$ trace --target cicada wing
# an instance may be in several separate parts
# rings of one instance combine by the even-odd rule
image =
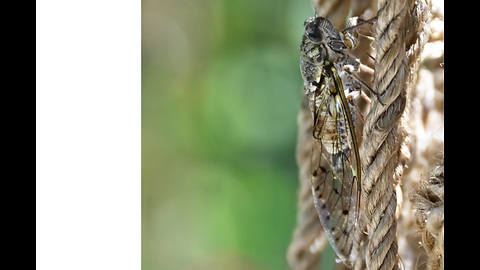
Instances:
[[[359,201],[360,197],[359,172],[360,167],[354,129],[349,106],[342,91],[342,87],[334,83],[335,79],[329,78],[325,84],[326,90],[321,92],[317,100],[317,110],[314,114],[314,131],[312,148],[311,179],[315,206],[322,224],[332,246],[340,260],[347,265],[351,265],[348,259],[353,250],[355,231],[358,219]],[[329,87],[340,87],[335,91],[327,91]]]

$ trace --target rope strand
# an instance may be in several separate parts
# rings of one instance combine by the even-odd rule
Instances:
[[[373,89],[380,95],[382,105],[379,100],[373,100],[363,131],[363,142],[362,166],[364,173],[362,192],[364,203],[362,223],[362,227],[367,236],[366,247],[361,251],[366,256],[359,256],[355,265],[356,270],[364,264],[358,261],[364,257],[366,269],[398,269],[398,248],[396,232],[397,223],[396,218],[397,201],[395,187],[400,181],[403,171],[402,165],[399,165],[401,154],[400,148],[405,138],[405,133],[400,121],[406,105],[406,77],[407,64],[404,40],[406,31],[404,23],[407,12],[407,7],[404,1],[380,1],[374,32],[377,48]]]

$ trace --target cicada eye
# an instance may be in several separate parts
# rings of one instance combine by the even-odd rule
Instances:
[[[319,19],[318,17],[314,17],[308,19],[304,21],[305,34],[311,41],[316,42],[320,42],[322,39],[322,34],[320,30],[318,28],[319,23]]]
[[[306,34],[307,36],[311,41],[318,42],[322,40],[322,34],[320,30],[313,28],[311,28],[306,30]]]

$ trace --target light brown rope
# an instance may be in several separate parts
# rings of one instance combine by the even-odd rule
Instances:
[[[345,26],[346,20],[350,11],[353,0],[313,0],[314,9],[317,15],[327,18],[334,25],[338,28],[342,28]]]
[[[421,56],[428,41],[430,36],[431,4],[430,0],[419,0],[421,1],[410,2],[408,21],[406,23],[409,29],[406,37],[407,59],[407,65],[410,69],[407,80],[408,88],[413,90],[407,96],[407,105],[406,112],[402,119],[411,130],[410,134],[402,146],[408,158],[404,159],[410,168],[406,171],[402,181],[403,199],[402,212],[398,221],[397,232],[400,243],[399,254],[406,269],[422,269],[425,265],[425,255],[418,244],[419,240],[413,226],[412,204],[407,196],[418,181],[416,177],[412,182],[411,169],[419,170],[415,168],[423,166],[419,154],[424,145],[416,139],[422,139],[423,129],[425,128],[422,115],[427,107],[418,105],[419,94],[423,92],[417,79],[422,61]],[[409,153],[412,148],[412,154]]]
[[[429,178],[421,183],[409,197],[414,206],[415,219],[415,223],[422,236],[422,244],[428,254],[427,269],[444,269],[444,194],[444,167],[443,162],[431,171]]]
[[[379,3],[378,19],[375,30],[375,39],[377,43],[377,52],[375,65],[374,88],[381,96],[382,105],[374,98],[363,132],[364,140],[362,146],[362,165],[364,169],[363,185],[364,215],[362,221],[367,240],[361,234],[358,238],[364,240],[360,244],[367,245],[361,247],[360,252],[363,256],[359,256],[355,265],[356,269],[399,269],[398,245],[396,233],[397,219],[401,205],[397,203],[397,192],[402,193],[397,187],[402,177],[405,163],[409,160],[408,117],[409,90],[413,87],[419,67],[420,55],[428,38],[429,31],[426,26],[429,16],[430,5],[423,1],[389,1]]]
[[[374,34],[377,46],[373,89],[380,95],[381,103],[377,98],[373,100],[363,131],[362,154],[362,168],[363,174],[362,192],[364,204],[362,214],[362,227],[367,236],[366,242],[359,252],[365,256],[359,256],[355,264],[355,269],[362,269],[364,264],[367,269],[398,269],[398,247],[396,233],[397,223],[396,219],[397,199],[395,189],[403,173],[403,165],[399,163],[403,157],[400,149],[405,140],[406,132],[400,121],[406,105],[407,61],[405,47],[406,27],[404,23],[407,17],[408,7],[404,1],[380,1],[378,7],[377,22],[374,29]],[[363,264],[362,258],[366,258]]]

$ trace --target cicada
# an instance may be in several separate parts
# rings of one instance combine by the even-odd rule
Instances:
[[[305,20],[305,29],[300,47],[301,53],[300,68],[304,83],[304,90],[313,119],[313,140],[311,158],[311,186],[314,199],[314,203],[323,227],[331,245],[338,256],[338,260],[343,262],[350,267],[356,227],[359,220],[361,181],[361,166],[355,128],[356,107],[350,97],[360,90],[362,85],[354,76],[359,70],[360,63],[349,54],[349,50],[353,49],[357,44],[354,31],[339,31],[332,26],[331,22],[322,17],[316,16]]]

